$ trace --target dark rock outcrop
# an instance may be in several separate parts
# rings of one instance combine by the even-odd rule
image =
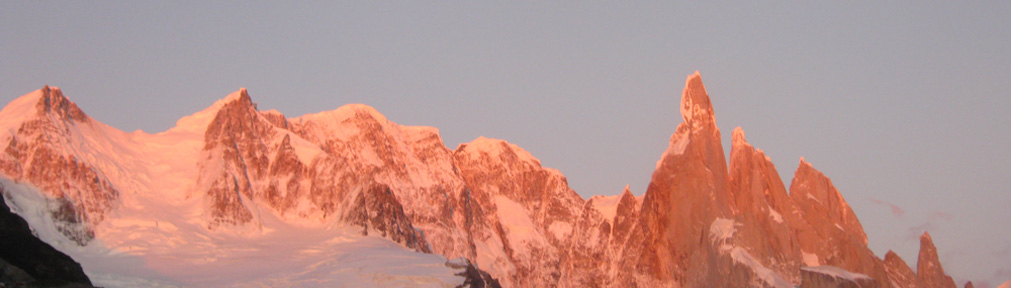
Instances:
[[[350,224],[363,227],[362,234],[368,235],[369,230],[377,231],[380,235],[420,252],[431,253],[431,249],[420,230],[414,228],[410,220],[404,213],[403,206],[398,201],[389,187],[382,184],[374,184],[366,186],[352,195],[352,201],[342,220]]]
[[[60,286],[74,283],[92,285],[89,279],[85,274],[81,265],[65,254],[61,252],[34,236],[29,226],[25,220],[12,212],[4,200],[0,200],[0,261],[0,283],[5,287],[17,287],[41,282],[47,285]],[[0,192],[7,193],[1,186]]]
[[[468,259],[461,257],[447,261],[445,265],[448,267],[463,270],[455,275],[464,277],[465,281],[456,288],[501,288],[501,284],[487,272],[479,269]]]

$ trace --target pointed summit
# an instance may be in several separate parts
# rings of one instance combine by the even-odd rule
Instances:
[[[783,222],[783,214],[785,214],[787,222],[796,223],[801,220],[797,217],[799,213],[795,204],[790,200],[783,183],[770,158],[766,156],[762,150],[755,148],[746,141],[744,130],[740,127],[735,127],[732,136],[732,144],[729,165],[729,174],[731,185],[731,193],[738,213],[750,214],[773,214],[772,218],[778,223]],[[772,209],[770,213],[767,209]]]
[[[349,130],[370,131],[378,130],[389,131],[395,131],[400,129],[398,124],[388,120],[385,116],[372,107],[364,104],[353,103],[341,106],[336,109],[327,111],[303,115],[295,118],[289,119],[289,122],[301,127],[307,131],[315,131],[302,136],[308,139],[325,139],[340,138],[348,134],[344,132]],[[438,129],[431,127],[426,127],[429,132],[438,136]]]
[[[894,285],[891,286],[898,288],[916,288],[924,286],[923,282],[919,279],[915,273],[907,264],[904,260],[891,250],[889,250],[884,257],[884,262],[885,270],[888,276],[889,281]]]
[[[746,139],[744,130],[739,126],[733,130],[732,135],[732,146],[737,146],[740,144],[747,144],[747,140]]]
[[[924,232],[920,238],[920,248],[917,266],[917,274],[924,283],[927,288],[953,288],[957,287],[951,277],[946,275],[939,261],[939,258],[931,237],[928,232]]]
[[[86,122],[88,119],[87,115],[77,107],[77,105],[64,96],[58,87],[52,87],[45,85],[42,89],[38,90],[38,98],[35,104],[36,110],[38,115],[44,115],[48,114],[56,116],[61,119],[68,120],[75,120],[79,122]]]
[[[698,71],[687,77],[685,87],[682,94],[680,109],[684,122],[690,125],[695,130],[710,127],[715,128],[715,118],[712,105],[709,97],[701,79],[700,73]]]
[[[730,198],[727,164],[719,130],[716,126],[710,101],[701,80],[700,74],[696,73],[687,77],[681,100],[681,112],[684,123],[679,124],[671,138],[668,147],[657,162],[641,205],[641,218],[628,241],[636,241],[625,252],[629,257],[620,265],[640,267],[636,272],[663,282],[684,277],[691,273],[679,267],[689,267],[690,251],[694,251],[702,245],[699,240],[715,218],[730,218],[733,214]],[[662,233],[658,231],[684,231],[677,233]]]
[[[205,140],[208,144],[205,149],[211,148],[218,137],[229,135],[230,136],[240,136],[236,134],[248,133],[259,136],[266,136],[273,135],[273,124],[257,110],[256,103],[253,103],[245,87],[228,95],[226,98],[218,101],[212,107],[200,112],[201,113],[215,111],[212,119],[206,127],[205,136]],[[216,111],[210,110],[222,102],[221,106],[217,107]],[[268,125],[260,125],[265,123]]]
[[[458,154],[462,153],[474,159],[479,159],[483,153],[492,159],[497,159],[503,162],[511,163],[519,161],[518,163],[528,163],[536,167],[541,167],[540,160],[536,158],[526,150],[516,145],[500,139],[488,138],[481,136],[472,141],[467,143],[460,144],[454,153]]]
[[[249,106],[253,106],[255,111],[256,104],[252,102],[250,97],[246,88],[242,87],[237,91],[230,94],[223,100],[227,103],[235,102],[238,101],[244,105]]]
[[[216,101],[208,107],[198,112],[181,118],[176,122],[176,126],[168,131],[199,133],[203,133],[211,122],[217,115],[219,111],[227,104],[238,101],[240,106],[247,106],[252,107],[252,110],[256,111],[256,104],[252,102],[250,97],[246,88],[242,88],[229,94],[225,97]]]
[[[820,223],[828,221],[824,224],[833,224],[837,225],[860,241],[863,245],[867,245],[867,237],[858,218],[829,178],[815,168],[802,157],[790,186],[790,196],[798,205],[812,224],[816,226]]]

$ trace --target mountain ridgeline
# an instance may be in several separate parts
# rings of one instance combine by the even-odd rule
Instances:
[[[194,217],[208,233],[270,233],[274,220],[329,229],[349,226],[366,235],[378,235],[416,251],[469,260],[506,287],[859,287],[954,287],[954,282],[943,272],[929,234],[921,236],[921,250],[915,271],[891,251],[882,260],[867,247],[867,238],[860,221],[830,179],[801,158],[788,190],[768,156],[748,143],[741,128],[734,129],[728,163],[709,97],[698,72],[688,76],[679,102],[683,122],[676,128],[643,196],[637,198],[627,188],[618,195],[583,198],[570,188],[562,172],[541,166],[540,161],[522,148],[504,141],[482,137],[451,150],[443,142],[436,128],[397,125],[369,106],[352,104],[330,111],[289,118],[277,111],[261,111],[243,88],[202,111],[178,120],[176,127],[160,133],[124,132],[92,119],[54,87],[46,87],[16,99],[0,112],[0,142],[7,146],[0,155],[0,170],[8,179],[33,185],[49,202],[51,221],[65,237],[81,245],[105,237],[102,227],[120,215],[117,211],[148,197],[165,197],[191,203],[193,213],[172,213]]]

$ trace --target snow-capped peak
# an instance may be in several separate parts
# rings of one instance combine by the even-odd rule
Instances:
[[[381,123],[385,123],[389,121],[385,116],[369,105],[356,103],[342,105],[337,109],[304,115],[293,120],[296,122],[309,121],[326,122],[339,123],[346,119],[357,118],[371,118]]]
[[[86,121],[87,117],[76,105],[64,96],[59,88],[55,87],[49,87],[48,85],[41,88],[41,97],[36,105],[39,113],[55,113],[64,119],[82,121]]]
[[[480,136],[473,141],[466,143],[460,144],[455,151],[466,153],[476,158],[482,154],[486,154],[493,159],[502,159],[503,156],[510,156],[515,155],[519,161],[526,162],[537,166],[541,165],[540,161],[527,151],[516,145],[503,140]]]
[[[37,113],[35,106],[39,101],[43,94],[43,89],[37,90],[17,98],[6,105],[0,112],[0,125],[2,125],[6,128],[14,128],[25,120],[36,115]],[[10,129],[4,129],[5,131]]]
[[[71,121],[88,122],[88,116],[73,103],[63,96],[62,92],[59,88],[46,85],[43,88],[24,95],[12,101],[0,111],[0,124],[5,126],[6,130],[27,120],[39,116],[50,114],[67,121]]]
[[[252,103],[245,87],[240,89],[228,95],[224,98],[218,100],[208,107],[196,113],[183,117],[176,122],[176,126],[168,130],[170,132],[184,132],[203,133],[222,107],[227,104],[236,101],[247,101],[251,106]]]

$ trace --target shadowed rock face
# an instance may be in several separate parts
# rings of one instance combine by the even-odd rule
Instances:
[[[701,250],[693,255],[687,279],[688,287],[775,287],[786,288],[794,285],[782,277],[780,272],[769,268],[781,269],[781,267],[769,266],[770,260],[762,258],[770,252],[748,246],[754,244],[754,235],[742,230],[749,225],[729,219],[716,218],[710,226],[705,237],[701,240],[702,246]]]
[[[488,272],[482,271],[479,269],[471,262],[467,259],[462,257],[447,261],[446,266],[458,269],[464,269],[455,275],[465,277],[464,283],[456,287],[459,288],[501,288],[500,284],[496,279],[492,278]]]
[[[413,227],[411,222],[405,214],[402,206],[397,200],[388,186],[380,184],[372,184],[365,187],[350,196],[351,200],[349,207],[345,212],[343,220],[351,224],[363,227],[362,234],[367,236],[370,230],[378,232],[380,236],[388,238],[420,252],[431,253],[430,247],[419,230]]]
[[[72,283],[91,285],[90,281],[83,271],[80,265],[71,258],[35,237],[32,233],[27,223],[19,216],[11,212],[4,199],[0,198],[0,248],[0,271],[4,272],[0,277],[0,282],[6,287],[18,287],[40,281],[62,285]],[[1,186],[0,192],[7,193]],[[13,274],[20,274],[14,277],[8,276]],[[3,283],[3,279],[9,281],[9,283]],[[4,264],[13,265],[15,269]]]

